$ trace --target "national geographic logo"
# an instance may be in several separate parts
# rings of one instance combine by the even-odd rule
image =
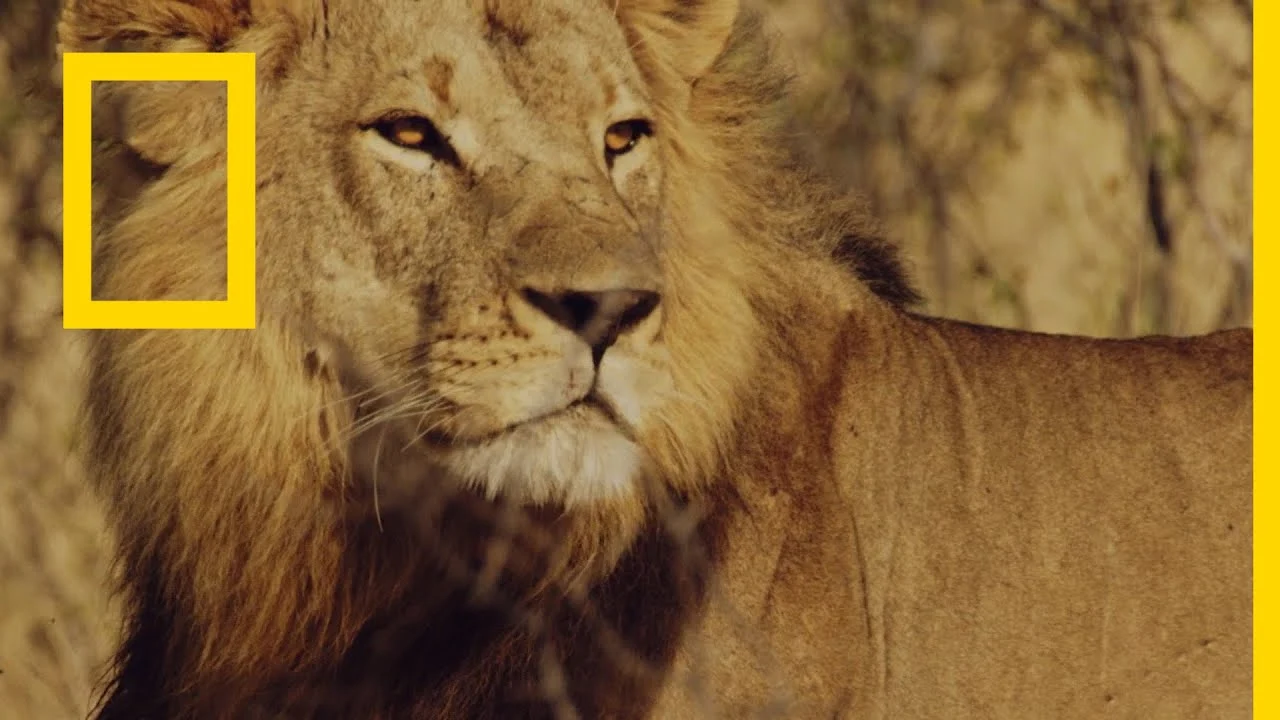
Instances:
[[[63,217],[64,249],[63,324],[66,329],[254,329],[256,313],[255,284],[255,138],[256,102],[255,55],[248,53],[66,53],[63,57],[64,118]],[[227,292],[225,300],[103,301],[92,298],[92,83],[106,81],[200,81],[225,82],[227,87]]]

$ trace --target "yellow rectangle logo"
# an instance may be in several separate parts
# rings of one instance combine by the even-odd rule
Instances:
[[[253,329],[256,325],[255,209],[256,61],[254,53],[64,53],[63,60],[64,125],[63,196],[63,327],[69,329]],[[227,292],[225,300],[101,301],[92,299],[92,83],[96,81],[215,81],[227,84]]]

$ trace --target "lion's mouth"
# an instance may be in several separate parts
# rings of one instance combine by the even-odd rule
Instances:
[[[422,439],[427,445],[442,449],[484,446],[521,432],[556,426],[567,429],[576,424],[584,429],[593,426],[606,425],[630,441],[635,439],[635,431],[607,399],[593,391],[561,408],[516,422],[492,432],[476,435],[460,436],[441,431],[434,431],[423,435]]]
[[[621,415],[616,408],[607,398],[593,391],[586,396],[572,403],[563,410],[558,412],[562,413],[579,406],[584,406],[590,409],[597,411],[604,416],[606,420],[615,425],[629,439],[633,439],[634,432],[630,425]]]

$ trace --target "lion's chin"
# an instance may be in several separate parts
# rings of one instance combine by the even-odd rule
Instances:
[[[436,445],[430,452],[446,472],[469,487],[491,498],[501,497],[522,505],[535,506],[554,504],[569,508],[616,501],[635,493],[644,453],[605,408],[595,403],[575,403],[556,413],[516,425],[485,439]]]

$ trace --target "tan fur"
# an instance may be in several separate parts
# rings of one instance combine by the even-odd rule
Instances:
[[[859,207],[804,171],[785,145],[782,80],[755,21],[730,0],[74,0],[59,29],[64,50],[244,50],[258,52],[258,329],[245,331],[109,331],[95,334],[91,390],[92,470],[119,533],[130,624],[100,712],[103,718],[446,717],[743,717],[774,707],[788,717],[1024,717],[1030,708],[1045,716],[1246,717],[1249,708],[1251,332],[1187,340],[1104,341],[1007,332],[918,317],[901,305],[915,296]],[[99,298],[216,298],[225,291],[225,183],[221,86],[118,84],[97,88],[95,287]],[[603,311],[622,310],[636,297],[659,297],[592,357],[594,319],[574,329],[537,299],[563,291],[605,292]],[[429,116],[447,142],[430,153],[394,147],[365,127],[391,110]],[[655,135],[608,163],[601,142],[610,122],[649,118]]]

